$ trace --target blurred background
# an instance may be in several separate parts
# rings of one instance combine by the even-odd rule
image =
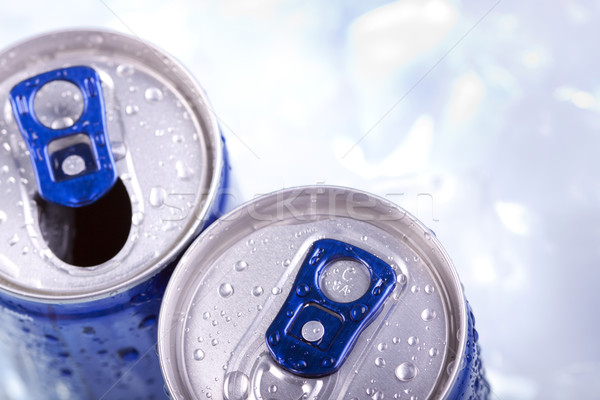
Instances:
[[[285,187],[308,184],[332,184],[356,187],[385,197],[410,211],[436,232],[455,263],[476,316],[484,360],[495,400],[600,399],[600,347],[598,343],[597,291],[600,278],[600,96],[599,53],[594,43],[600,35],[600,0],[525,2],[513,0],[282,1],[278,0],[160,1],[81,0],[76,2],[4,1],[0,13],[0,49],[49,30],[83,27],[108,28],[141,37],[175,56],[193,73],[208,92],[224,132],[241,201]],[[4,390],[20,391],[9,380]]]

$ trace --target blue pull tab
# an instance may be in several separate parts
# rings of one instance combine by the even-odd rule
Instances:
[[[116,169],[106,130],[104,101],[100,78],[94,69],[84,66],[76,66],[46,72],[23,81],[15,86],[10,93],[10,99],[14,115],[22,135],[27,144],[35,171],[39,192],[45,200],[71,207],[78,207],[93,203],[109,191],[117,180]],[[34,109],[34,100],[39,90],[46,84],[53,81],[67,81],[77,86],[81,92],[83,103],[83,112],[77,121],[65,128],[53,129],[40,123]]]
[[[295,374],[309,378],[320,377],[334,373],[340,368],[352,350],[360,335],[381,311],[386,298],[391,294],[396,284],[396,275],[391,266],[369,252],[343,242],[332,239],[322,239],[313,243],[297,275],[292,290],[275,318],[267,330],[265,335],[267,347],[275,360],[281,367]],[[327,297],[321,287],[321,274],[341,261],[358,262],[368,270],[370,278],[366,292],[356,300],[349,302],[337,302]]]

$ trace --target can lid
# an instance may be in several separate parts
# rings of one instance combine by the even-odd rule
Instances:
[[[203,92],[194,79],[176,60],[140,39],[119,33],[99,30],[68,30],[34,37],[0,52],[0,289],[13,295],[44,302],[86,301],[115,294],[146,280],[175,259],[199,232],[214,209],[223,183],[224,164],[223,143],[216,119]],[[93,223],[74,227],[87,231],[91,238],[82,252],[93,251],[104,243],[95,237],[103,231],[97,226],[104,225],[106,238],[110,238],[112,228],[124,223],[123,239],[112,255],[101,261],[87,264],[71,262],[56,250],[80,238],[67,218],[111,199],[116,190],[130,209],[128,214],[114,208],[103,217],[92,214]],[[53,201],[69,205],[67,216],[44,222],[44,216],[52,214],[57,206]],[[28,118],[21,113],[26,110],[37,118]],[[39,200],[38,192],[49,201]]]
[[[452,264],[432,232],[399,207],[367,193],[339,187],[319,186],[288,189],[253,200],[226,215],[208,228],[183,256],[167,288],[159,319],[159,356],[169,391],[173,399],[202,399],[208,397],[229,399],[326,398],[362,399],[414,396],[420,398],[445,398],[458,375],[457,362],[465,348],[466,308],[461,286]]]

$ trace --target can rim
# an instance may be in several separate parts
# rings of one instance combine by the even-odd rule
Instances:
[[[178,69],[176,74],[190,85],[187,89],[196,96],[187,96],[188,100],[193,103],[194,109],[206,111],[199,120],[206,128],[207,150],[212,173],[207,175],[209,182],[205,189],[199,188],[199,194],[196,206],[193,210],[194,219],[188,225],[190,229],[161,256],[152,260],[139,274],[121,282],[116,285],[92,292],[54,295],[47,293],[38,293],[21,289],[7,283],[4,279],[0,279],[0,290],[18,298],[43,303],[58,303],[63,304],[93,301],[128,290],[162,271],[172,261],[190,244],[204,225],[209,217],[213,206],[218,199],[220,184],[222,183],[225,163],[224,158],[224,147],[216,115],[204,90],[196,79],[181,62],[158,46],[138,36],[106,28],[74,28],[53,30],[28,37],[17,41],[12,45],[0,51],[0,58],[9,54],[21,46],[48,39],[54,36],[67,35],[90,35],[99,34],[113,36],[148,49],[156,56],[168,61],[170,65]]]
[[[186,251],[180,260],[167,286],[160,309],[158,327],[158,341],[157,346],[161,367],[167,388],[174,399],[187,398],[188,388],[187,377],[177,377],[177,371],[182,365],[179,359],[179,354],[173,342],[183,339],[182,333],[171,334],[174,327],[174,323],[181,318],[185,318],[186,312],[189,306],[188,299],[180,295],[186,288],[183,283],[191,284],[190,280],[185,279],[191,272],[184,266],[194,259],[194,255],[207,243],[224,222],[248,208],[261,202],[268,202],[278,197],[283,199],[287,195],[296,191],[313,189],[321,191],[336,190],[368,196],[405,215],[421,232],[433,232],[418,219],[398,205],[377,195],[360,190],[334,185],[319,185],[317,186],[296,186],[272,192],[245,202],[223,216],[201,233],[198,237]],[[446,271],[453,282],[452,289],[457,300],[456,309],[448,311],[451,315],[458,311],[458,322],[457,326],[459,334],[455,336],[459,343],[454,356],[455,365],[459,365],[464,355],[466,347],[468,320],[464,292],[455,267],[446,251],[434,234],[430,238],[440,259],[447,266]],[[443,386],[436,389],[443,399],[447,399],[461,372],[461,368],[454,368]]]

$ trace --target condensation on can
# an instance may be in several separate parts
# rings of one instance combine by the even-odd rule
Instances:
[[[484,376],[473,318],[454,267],[434,234],[407,212],[384,199],[353,189],[320,185],[282,190],[253,200],[232,211],[210,227],[192,244],[178,265],[166,291],[159,320],[159,357],[169,392],[173,399],[221,398],[231,400],[292,399],[488,399],[489,387]],[[293,372],[268,350],[282,341],[281,335],[291,335],[314,348],[327,333],[327,323],[309,321],[300,329],[294,328],[296,321],[265,338],[265,333],[290,303],[289,299],[315,289],[295,282],[301,268],[312,264],[326,250],[313,247],[328,241],[324,238],[347,244],[346,250],[362,249],[390,265],[396,275],[396,284],[379,314],[360,335],[338,372],[318,377],[300,376],[307,363],[298,362]],[[355,262],[344,259],[318,270],[318,287],[329,300],[341,303],[364,301],[370,283],[363,284]],[[305,346],[283,349],[294,360],[307,355]],[[306,322],[289,309],[287,316]],[[339,336],[326,339],[333,344]],[[325,352],[324,366],[330,354]]]
[[[224,142],[214,114],[203,91],[188,72],[173,58],[140,39],[114,32],[95,30],[68,30],[35,37],[0,52],[0,325],[0,342],[7,364],[22,381],[27,390],[26,398],[63,399],[164,399],[162,378],[155,350],[158,312],[165,287],[175,264],[187,246],[207,224],[222,214],[233,200],[228,190],[228,166]],[[106,109],[107,130],[119,178],[112,191],[90,207],[75,211],[46,202],[37,195],[36,181],[29,154],[15,120],[8,98],[11,88],[21,81],[51,70],[80,65],[90,66],[100,75]],[[77,120],[78,92],[66,87],[54,98],[50,90],[42,93],[34,104],[39,120],[55,129]],[[81,166],[76,162],[64,163],[65,174],[76,173]],[[117,240],[117,246],[106,244]]]

